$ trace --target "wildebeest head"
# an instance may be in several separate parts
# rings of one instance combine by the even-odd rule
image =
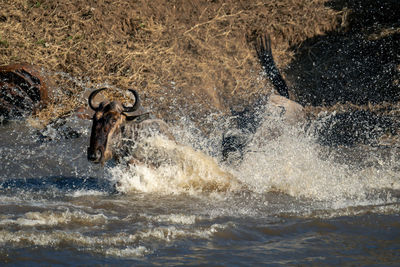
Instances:
[[[135,96],[135,102],[133,106],[126,106],[117,101],[102,101],[99,105],[95,105],[93,102],[94,97],[101,91],[107,89],[104,88],[93,91],[89,96],[88,101],[90,108],[94,110],[95,112],[92,119],[92,126],[90,139],[90,143],[87,154],[88,160],[94,163],[100,163],[102,164],[113,157],[111,148],[112,144],[115,140],[113,140],[121,130],[121,126],[127,121],[133,120],[143,115],[143,112],[139,112],[140,104],[139,94],[134,89],[128,89]]]

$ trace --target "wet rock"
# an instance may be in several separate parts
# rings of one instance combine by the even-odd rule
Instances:
[[[11,64],[13,65],[0,66],[0,120],[5,121],[16,118],[22,118],[34,113],[44,107],[49,101],[47,84],[45,77],[40,72],[39,68],[35,66],[27,64]]]

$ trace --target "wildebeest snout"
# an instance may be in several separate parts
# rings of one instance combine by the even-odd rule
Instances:
[[[95,163],[99,163],[102,157],[102,153],[101,149],[97,149],[93,151],[89,148],[88,147],[88,151],[87,156],[88,160]]]

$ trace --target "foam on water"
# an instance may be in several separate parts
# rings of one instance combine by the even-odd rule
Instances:
[[[149,216],[145,214],[142,214],[142,216],[147,217],[147,219],[158,222],[166,223],[164,222],[178,224],[191,225],[195,224],[197,216],[193,215],[175,214],[162,215],[154,216]]]
[[[142,257],[152,252],[144,246],[138,246],[136,247],[127,247],[123,249],[110,248],[105,250],[105,255],[110,256],[120,257],[127,258],[133,258]]]
[[[56,211],[32,212],[28,212],[17,218],[14,216],[6,216],[0,219],[0,225],[9,225],[13,224],[19,226],[53,226],[69,224],[76,224],[83,225],[87,226],[100,225],[107,223],[108,219],[104,214],[89,214],[85,212],[81,211],[73,211],[67,210],[62,212]]]
[[[73,197],[91,196],[99,196],[103,195],[103,196],[107,195],[107,193],[103,191],[94,190],[90,190],[80,189],[82,190],[77,190],[67,194],[65,195]]]
[[[33,246],[52,247],[57,247],[64,244],[83,251],[90,251],[110,256],[125,257],[140,257],[152,252],[151,244],[167,243],[188,238],[195,239],[210,239],[217,233],[227,227],[227,225],[219,224],[213,224],[211,225],[193,229],[193,228],[184,226],[160,226],[156,227],[149,225],[133,233],[128,232],[87,234],[81,231],[43,230],[22,230],[14,231],[0,230],[0,242],[1,246],[10,245],[21,248]],[[28,226],[33,226],[37,224],[28,224]],[[140,245],[143,243],[148,245],[146,246]]]

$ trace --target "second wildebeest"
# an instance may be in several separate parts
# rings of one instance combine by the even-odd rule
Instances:
[[[304,120],[304,111],[302,106],[296,102],[289,99],[289,92],[288,87],[274,61],[271,48],[271,40],[267,34],[258,39],[255,48],[257,56],[263,68],[266,77],[270,80],[274,87],[275,91],[268,95],[257,101],[250,107],[246,107],[240,111],[236,111],[232,110],[233,125],[231,125],[229,130],[223,135],[222,144],[222,155],[225,160],[240,160],[243,156],[246,147],[264,119],[263,116],[266,110],[276,114],[281,118],[284,123],[291,124],[296,124]]]

